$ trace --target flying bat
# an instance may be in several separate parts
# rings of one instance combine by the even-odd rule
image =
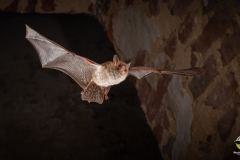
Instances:
[[[139,79],[150,75],[155,73],[160,74],[182,75],[187,76],[196,76],[204,73],[206,71],[202,68],[197,67],[188,69],[169,70],[169,69],[158,70],[148,67],[130,67],[130,63],[126,63],[120,60],[117,55],[114,54],[113,61],[109,61],[102,64],[99,64],[91,60],[84,57],[78,55],[68,50],[56,43],[43,36],[28,26],[26,24],[26,38],[33,46],[37,52],[42,66],[42,68],[50,68],[58,70],[63,72],[71,77],[82,89],[81,96],[82,100],[86,100],[90,103],[91,102],[96,102],[102,105],[104,98],[104,96],[106,101],[109,97],[107,95],[112,85],[116,85],[120,83],[125,80],[128,75],[132,75]]]

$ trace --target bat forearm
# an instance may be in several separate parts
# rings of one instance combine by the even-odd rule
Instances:
[[[194,67],[196,68],[183,69],[175,70],[165,70],[167,69],[163,70],[160,70],[160,73],[163,74],[179,75],[186,76],[197,76],[202,74],[206,72],[206,70],[202,68],[198,67]]]

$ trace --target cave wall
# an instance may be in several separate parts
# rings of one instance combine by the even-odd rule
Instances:
[[[240,1],[236,0],[229,0],[225,1],[221,0],[163,0],[159,1],[155,0],[116,0],[112,1],[108,0],[91,1],[83,0],[79,1],[75,0],[68,1],[60,0],[14,0],[10,1],[6,0],[1,0],[0,10],[7,12],[13,12],[68,13],[89,13],[96,17],[104,27],[108,35],[121,59],[126,61],[131,60],[132,62],[131,66],[137,66],[142,65],[157,68],[155,69],[168,68],[188,68],[198,66],[205,68],[208,71],[203,75],[196,77],[181,77],[177,76],[163,75],[162,78],[158,75],[154,75],[145,79],[138,80],[134,77],[130,77],[131,82],[136,86],[143,110],[156,137],[162,154],[165,159],[233,159],[238,157],[232,153],[237,150],[234,142],[240,134],[240,59]]]
[[[0,10],[6,12],[14,12],[27,13],[31,12],[46,13],[67,13],[71,14],[78,13],[91,13],[91,12],[93,5],[94,0],[68,0],[20,0],[1,0],[0,3]]]

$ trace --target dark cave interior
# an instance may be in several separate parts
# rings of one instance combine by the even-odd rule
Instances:
[[[108,95],[110,99],[106,101],[101,105],[82,101],[80,96],[81,88],[69,77],[65,74],[56,70],[46,69],[42,69],[36,52],[29,42],[25,38],[25,24],[27,24],[38,32],[68,49],[73,52],[90,59],[98,63],[102,63],[106,61],[111,61],[115,52],[112,44],[109,40],[103,28],[96,18],[83,14],[74,15],[60,14],[30,14],[0,13],[0,40],[1,48],[0,71],[1,77],[0,82],[0,93],[1,97],[0,106],[0,160],[15,159],[82,159],[86,160],[95,159],[101,160],[112,159],[142,159],[146,160],[157,159],[161,159],[160,151],[156,140],[146,120],[145,115],[140,106],[140,102],[137,95],[137,91],[128,79],[116,86],[112,87]]]

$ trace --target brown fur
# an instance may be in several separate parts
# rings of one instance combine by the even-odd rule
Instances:
[[[125,62],[119,61],[118,65],[122,65],[126,66],[126,71],[124,72],[120,72],[117,67],[113,62],[109,61],[104,63],[96,70],[96,72],[94,74],[94,78],[93,80],[97,85],[106,87],[109,86],[118,84],[123,81],[125,80],[128,75],[129,68],[130,64],[126,64]]]

